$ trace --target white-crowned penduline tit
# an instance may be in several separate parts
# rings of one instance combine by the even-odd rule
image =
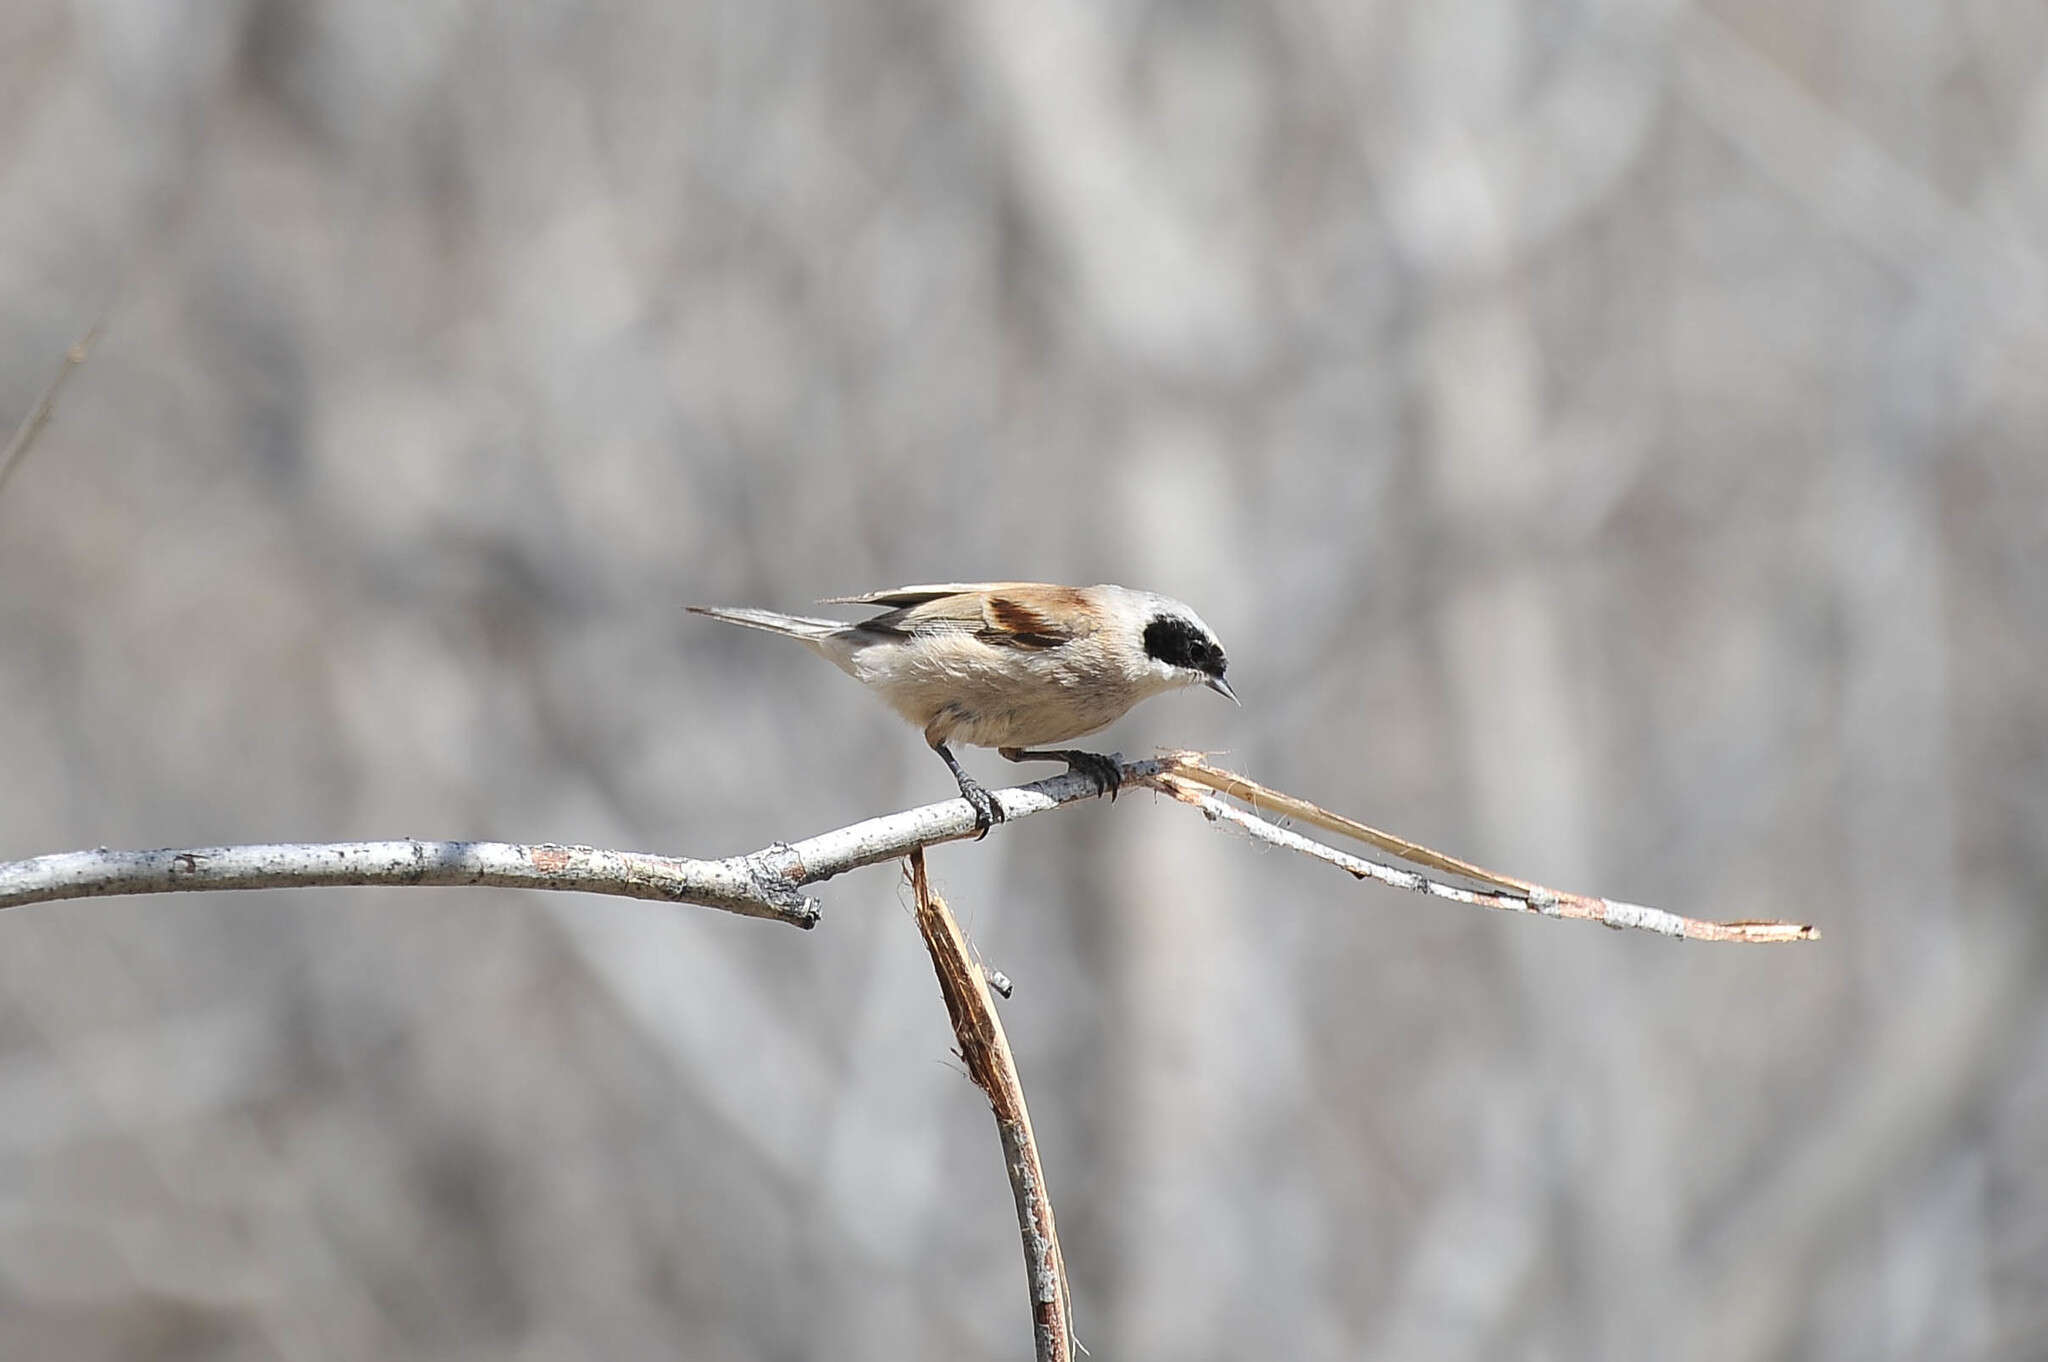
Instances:
[[[1076,749],[1029,750],[1097,733],[1146,698],[1174,689],[1203,685],[1237,702],[1225,677],[1226,655],[1212,631],[1187,605],[1167,597],[1111,584],[1084,587],[1008,582],[912,586],[820,602],[887,608],[856,624],[747,608],[689,607],[694,613],[795,638],[871,689],[922,732],[955,777],[983,833],[1004,814],[985,788],[962,768],[947,745],[950,741],[995,748],[1010,761],[1062,760],[1114,797],[1121,771],[1108,756]]]

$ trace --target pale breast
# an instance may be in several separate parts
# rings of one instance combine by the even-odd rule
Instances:
[[[1116,720],[1147,693],[1086,641],[1041,651],[990,645],[963,631],[924,635],[865,647],[849,668],[932,740],[990,747],[1054,745],[1095,732]]]

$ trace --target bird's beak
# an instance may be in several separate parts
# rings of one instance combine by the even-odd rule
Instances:
[[[1241,702],[1225,678],[1221,676],[1211,676],[1206,679],[1206,686],[1241,706]]]

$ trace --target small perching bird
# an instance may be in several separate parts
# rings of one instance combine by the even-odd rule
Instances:
[[[1210,628],[1186,605],[1158,594],[1112,585],[1082,587],[1008,582],[912,586],[820,602],[885,608],[881,614],[853,623],[746,608],[688,607],[694,613],[795,638],[868,687],[916,726],[951,770],[983,833],[1004,814],[985,788],[962,768],[947,745],[953,741],[993,748],[1010,761],[1062,760],[1114,797],[1122,774],[1113,758],[1076,749],[1031,750],[1098,732],[1145,698],[1175,689],[1203,685],[1237,702],[1225,675],[1226,655]]]

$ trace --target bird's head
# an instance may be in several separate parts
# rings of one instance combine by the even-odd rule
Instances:
[[[1238,703],[1237,698],[1226,678],[1227,656],[1212,630],[1185,604],[1162,597],[1153,597],[1142,628],[1142,646],[1157,678],[1168,685],[1181,686],[1203,685]]]

